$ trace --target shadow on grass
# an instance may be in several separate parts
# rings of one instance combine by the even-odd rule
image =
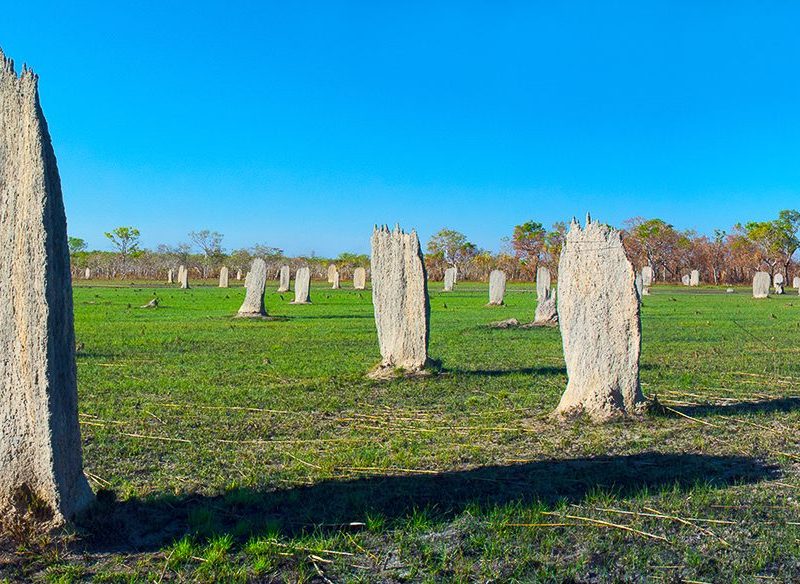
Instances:
[[[700,417],[712,415],[718,415],[722,416],[731,415],[763,414],[778,413],[786,413],[800,409],[800,398],[788,397],[760,401],[740,402],[725,404],[704,404],[693,406],[674,406],[675,409],[687,415],[694,417]]]
[[[543,367],[533,367],[502,369],[478,369],[472,370],[451,368],[444,368],[441,372],[442,374],[464,376],[493,377],[498,377],[521,374],[540,375],[546,376],[549,375],[566,375],[566,367],[541,366]]]
[[[374,319],[374,315],[370,314],[358,315],[349,314],[337,315],[325,314],[327,315],[292,315],[285,317],[289,320],[306,320],[329,319]]]
[[[567,374],[566,367],[544,366],[538,367],[530,367],[503,369],[473,369],[475,370],[452,368],[445,368],[440,372],[444,374],[470,376],[493,377],[498,377],[521,374],[549,376],[550,375],[559,375],[564,376]],[[640,369],[645,370],[655,369],[655,366],[645,364],[640,366]]]
[[[87,551],[131,552],[157,549],[186,534],[203,538],[228,532],[240,541],[254,535],[275,534],[294,536],[306,533],[348,531],[350,522],[365,522],[370,517],[382,517],[387,528],[413,515],[416,510],[426,509],[434,520],[445,521],[453,518],[469,506],[490,507],[511,504],[534,505],[538,503],[579,502],[592,492],[603,490],[623,498],[648,490],[667,488],[687,491],[700,484],[718,488],[733,484],[752,483],[777,476],[778,468],[749,457],[682,454],[643,453],[634,455],[538,461],[504,466],[493,466],[437,474],[373,475],[358,479],[328,480],[313,485],[270,491],[241,488],[213,498],[199,495],[175,496],[165,495],[143,500],[114,501],[112,492],[100,492],[96,506],[79,523],[85,535],[82,541]]]

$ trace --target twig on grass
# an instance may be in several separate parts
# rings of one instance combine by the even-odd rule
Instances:
[[[390,467],[385,468],[377,467],[335,467],[334,470],[338,470],[360,472],[376,472],[380,473],[393,472],[409,473],[428,474],[440,474],[443,472],[438,470],[417,469]]]
[[[321,561],[327,561],[313,555],[309,555],[309,559],[310,559],[317,573],[323,581],[329,584],[333,584],[333,582],[326,577],[323,572],[317,564],[316,561],[317,559]]]
[[[334,442],[357,442],[361,440],[357,438],[346,438],[322,438],[300,439],[274,439],[270,440],[258,439],[243,440],[221,439],[216,439],[216,442],[230,444],[284,444]]]
[[[726,546],[730,546],[730,543],[712,531],[697,525],[686,519],[672,515],[666,515],[659,511],[650,507],[644,506],[643,508],[660,517],[667,519],[669,519],[694,528],[705,534],[716,538]]]
[[[144,410],[146,414],[150,415],[152,417],[158,421],[162,424],[166,424],[164,421],[164,420],[157,416],[153,413],[147,410]]]
[[[188,408],[195,409],[224,410],[259,412],[283,414],[299,414],[302,412],[294,412],[283,410],[277,410],[260,408],[237,406],[205,406],[193,404],[182,404],[163,402],[155,402],[151,405],[166,407],[186,409]]]
[[[578,520],[626,531],[642,536],[661,541],[666,543],[670,543],[668,539],[662,536],[639,530],[627,526],[604,521],[586,517],[571,515],[563,515],[565,518]],[[553,512],[541,512],[545,515],[561,516],[559,513]]]
[[[375,563],[376,565],[380,564],[380,558],[368,550],[364,548],[356,542],[352,535],[345,533],[345,535],[350,542],[354,546],[363,553],[370,557]]]
[[[574,523],[507,523],[503,526],[512,527],[555,527],[578,526],[578,524]]]
[[[169,564],[169,562],[171,558],[174,553],[175,549],[173,548],[170,552],[166,559],[162,570],[158,579],[157,584],[159,584],[162,582]]]
[[[773,481],[772,484],[785,487],[796,489],[800,489],[800,485],[794,485],[780,481]]]
[[[692,421],[708,426],[716,428],[720,428],[720,426],[692,417],[677,410],[666,406],[662,406],[667,410]]]
[[[286,452],[282,453],[306,466],[320,470],[322,470],[322,467],[312,463],[307,462],[292,454],[288,452]]]
[[[352,553],[326,549],[315,549],[306,547],[287,544],[281,543],[274,540],[269,540],[269,543],[278,547],[286,548],[312,553],[323,553],[335,555],[346,556],[356,556]]]
[[[153,435],[145,435],[134,433],[120,432],[120,434],[131,437],[138,438],[155,440],[160,441],[176,442],[187,443],[192,443],[192,441],[187,439],[179,438],[166,437]]]
[[[85,469],[84,468],[84,473],[87,477],[101,485],[101,486],[110,487],[112,486],[110,482],[95,474]]]

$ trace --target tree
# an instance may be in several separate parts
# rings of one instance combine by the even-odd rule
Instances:
[[[357,267],[359,266],[364,267],[368,267],[370,262],[369,254],[358,254],[350,252],[341,252],[336,260],[337,263],[341,265],[347,265]]]
[[[800,212],[793,210],[781,210],[777,219],[771,221],[757,222],[748,222],[744,227],[744,232],[746,236],[756,247],[759,253],[761,262],[768,267],[772,276],[774,276],[776,269],[780,263],[787,272],[794,254],[800,246],[798,235],[800,228]]]
[[[547,233],[542,224],[538,222],[528,221],[514,227],[511,243],[513,251],[515,256],[524,262],[530,264],[534,273],[545,251]]]
[[[658,218],[646,219],[639,217],[635,217],[624,222],[631,237],[641,249],[647,263],[656,271],[661,267],[665,277],[667,270],[676,276],[685,262],[685,252],[688,247],[689,240],[686,234],[679,233],[673,226]]]
[[[546,230],[542,223],[531,221],[515,226],[510,241],[507,237],[504,241],[510,243],[511,251],[516,258],[521,262],[521,272],[526,277],[533,277],[536,273],[539,266],[546,265],[553,275],[557,275],[557,267],[561,249],[567,228],[565,223],[561,222],[554,223],[550,231]]]
[[[284,252],[282,249],[276,247],[268,246],[264,244],[256,244],[250,249],[250,253],[255,257],[261,257],[267,259],[276,259],[284,256]]]
[[[69,254],[73,256],[78,253],[86,251],[88,246],[84,239],[70,236],[68,239]]]
[[[427,250],[430,255],[442,254],[443,259],[449,264],[459,267],[460,272],[466,262],[467,262],[478,253],[478,249],[476,245],[468,241],[465,235],[457,231],[444,228],[432,236],[427,245]]]
[[[725,230],[715,228],[713,240],[709,241],[709,260],[715,284],[718,284],[724,268],[730,257],[730,250],[727,244],[727,234]]]
[[[557,277],[559,259],[567,231],[567,225],[563,222],[557,222],[552,225],[552,229],[545,237],[546,262],[551,273],[555,277]]]
[[[137,228],[128,226],[120,226],[111,231],[104,234],[118,250],[121,261],[122,272],[127,268],[128,260],[129,256],[135,255],[139,249],[139,241],[140,233]]]
[[[215,231],[211,231],[207,230],[193,231],[189,233],[190,240],[200,249],[207,259],[211,259],[216,258],[222,255],[222,250],[221,243],[224,235]]]

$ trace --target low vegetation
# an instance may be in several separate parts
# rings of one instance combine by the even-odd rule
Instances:
[[[795,429],[800,421],[800,298],[793,295],[754,301],[747,290],[656,288],[643,304],[642,386],[657,402],[646,419],[597,425],[581,420],[562,424],[550,418],[566,383],[558,328],[489,328],[488,323],[509,318],[532,321],[536,298],[531,285],[510,284],[505,307],[487,308],[486,284],[458,284],[456,292],[444,294],[432,283],[431,354],[438,362],[435,376],[376,383],[364,375],[379,359],[369,292],[314,286],[311,306],[289,306],[293,294],[268,294],[266,303],[273,322],[232,319],[245,296],[242,288],[195,287],[187,291],[141,283],[112,287],[80,284],[75,290],[80,406],[86,472],[98,494],[98,504],[73,532],[47,538],[17,529],[0,551],[0,578],[59,582],[208,581],[367,582],[492,581],[502,582],[717,581],[796,581],[800,575],[800,516],[798,512],[800,445]],[[157,309],[137,308],[158,297]]]

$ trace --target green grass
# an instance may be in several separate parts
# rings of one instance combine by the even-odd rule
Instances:
[[[513,317],[528,323],[536,306],[532,286],[510,285],[505,308],[486,308],[487,285],[465,283],[447,295],[432,283],[431,356],[440,362],[441,373],[426,378],[373,382],[364,375],[379,359],[369,291],[312,289],[313,305],[291,306],[292,294],[268,294],[269,322],[232,319],[244,296],[243,288],[196,287],[186,291],[141,283],[116,287],[80,284],[75,290],[80,406],[86,471],[100,497],[56,565],[41,559],[48,556],[18,552],[0,566],[0,577],[56,581],[290,581],[416,582],[711,581],[792,581],[800,578],[800,518],[798,512],[800,444],[795,431],[800,421],[800,299],[793,295],[757,301],[746,290],[658,288],[643,303],[642,383],[646,394],[689,418],[667,410],[640,420],[594,425],[582,420],[562,424],[549,418],[567,384],[558,329],[491,329],[487,323]],[[156,294],[161,304],[157,310],[139,309]]]

